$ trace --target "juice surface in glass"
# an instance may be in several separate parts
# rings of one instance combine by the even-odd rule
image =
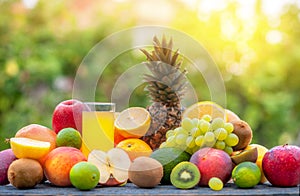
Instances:
[[[114,147],[114,112],[106,111],[84,111],[82,115],[82,138],[83,142],[82,149],[83,154],[87,157],[90,152],[95,149],[101,150],[106,152]]]

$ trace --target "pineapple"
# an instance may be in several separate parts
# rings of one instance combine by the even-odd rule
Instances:
[[[141,49],[142,52],[146,55],[147,59],[146,65],[152,74],[145,74],[144,79],[147,84],[146,89],[151,99],[152,104],[147,107],[148,110],[151,115],[151,125],[143,140],[149,144],[153,150],[159,148],[160,144],[166,140],[166,136],[165,135],[168,130],[173,129],[180,126],[182,113],[182,109],[180,101],[184,94],[187,82],[185,76],[187,72],[186,70],[181,71],[182,61],[178,59],[179,55],[179,51],[172,52],[173,43],[171,38],[168,43],[164,35],[161,43],[156,36],[153,39],[154,50],[149,53],[148,51]]]

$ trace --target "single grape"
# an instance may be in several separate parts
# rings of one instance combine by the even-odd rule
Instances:
[[[182,128],[188,131],[190,131],[194,126],[193,121],[189,118],[184,118],[181,123]]]
[[[227,137],[227,131],[223,128],[219,128],[214,131],[215,137],[219,140],[225,140]]]
[[[198,127],[193,127],[195,128],[191,129],[190,133],[192,137],[193,136],[195,138],[200,135],[201,135],[201,129],[200,131]]]
[[[205,121],[209,122],[213,119],[212,118],[210,115],[206,114],[204,115],[203,115],[201,119],[205,120]]]
[[[188,148],[192,148],[196,145],[195,142],[194,137],[192,136],[188,136],[186,140],[186,145]]]
[[[229,122],[228,122],[224,124],[224,127],[228,134],[233,132],[234,128],[233,124]]]
[[[202,147],[211,147],[211,148],[215,146],[216,140],[215,139],[211,141],[208,141],[204,140]]]
[[[213,132],[206,132],[204,136],[204,140],[208,143],[214,142],[215,140],[215,136]]]
[[[170,136],[168,139],[167,137],[166,143],[169,145],[177,143],[175,142],[176,140],[176,138],[173,134],[173,136]]]
[[[210,127],[210,123],[206,121],[203,121],[200,125],[200,129],[203,134],[204,134],[209,131]]]
[[[166,132],[166,138],[170,138],[168,137],[175,135],[174,132],[174,130],[170,130]]]
[[[218,191],[222,190],[223,186],[223,182],[218,178],[216,177],[212,177],[209,181],[208,183],[209,187],[213,190]]]
[[[220,140],[216,141],[215,146],[215,148],[222,150],[224,149],[226,145],[224,141],[218,141]]]
[[[239,140],[238,136],[236,134],[232,133],[230,133],[225,140],[225,142],[227,145],[233,147],[231,146],[236,146],[238,144]]]
[[[178,127],[173,130],[175,131],[173,131],[175,136],[181,133],[187,133],[187,132],[184,128],[180,127]]]
[[[201,135],[197,137],[196,136],[195,143],[198,147],[201,147],[204,141],[204,136]]]
[[[176,142],[178,145],[182,145],[186,143],[187,136],[188,135],[184,134],[181,133],[177,135],[176,138]]]
[[[200,121],[198,118],[193,118],[192,120],[194,128],[195,127],[197,127]]]
[[[224,119],[218,117],[218,118],[213,119],[212,124],[211,122],[211,126],[212,130],[215,130],[219,128],[224,127],[224,122],[225,124]]]
[[[223,149],[228,155],[230,155],[234,152],[233,151],[232,147],[228,146],[224,146],[226,147]]]

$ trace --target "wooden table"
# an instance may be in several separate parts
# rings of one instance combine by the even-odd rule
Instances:
[[[213,191],[206,187],[198,187],[193,189],[187,190],[183,190],[177,189],[172,186],[160,185],[154,188],[150,189],[143,189],[137,187],[131,183],[127,183],[124,187],[97,187],[90,191],[80,191],[75,188],[71,187],[63,188],[53,186],[49,183],[45,182],[47,183],[37,185],[34,189],[19,190],[12,186],[13,185],[0,186],[0,195],[190,195],[254,195],[260,196],[273,195],[288,195],[299,196],[300,187],[291,187],[287,188],[273,187],[270,184],[258,185],[251,189],[241,189],[237,188],[234,184],[228,183],[225,186],[221,191]]]

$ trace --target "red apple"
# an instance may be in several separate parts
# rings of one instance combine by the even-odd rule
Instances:
[[[75,148],[71,147],[59,147],[53,150],[47,155],[46,156],[44,164],[44,172],[47,179],[53,184],[57,186],[61,186],[63,187],[67,186],[71,186],[70,176],[69,174],[72,167],[77,163],[82,161],[86,161],[85,157],[81,151]]]
[[[131,164],[131,163],[130,159],[128,155],[123,149],[119,148],[113,148],[107,152],[96,150],[91,151],[91,152],[88,157],[88,162],[90,162],[97,166],[100,172],[100,178],[99,182],[101,185],[108,186],[120,186],[126,183],[128,179],[128,170]]]
[[[8,174],[8,169],[10,165],[13,161],[17,159],[14,154],[12,150],[13,149],[7,149],[0,152],[0,185],[4,185],[9,184],[8,177],[7,172]]]
[[[300,183],[300,147],[292,145],[285,145],[281,146],[276,146],[269,150],[264,156],[262,163],[263,172],[270,183],[275,186],[285,187],[289,187],[296,186]]]
[[[81,133],[82,133],[82,111],[90,111],[89,107],[80,101],[73,99],[69,100],[67,100],[62,102],[57,105],[53,113],[52,123],[52,127],[55,132],[57,133],[64,128],[72,127],[73,128],[77,130]]]
[[[217,177],[221,179],[222,180],[224,184],[228,182],[231,176],[232,168],[233,170],[233,165],[230,156],[225,152],[221,150],[216,149],[206,147],[208,148],[203,148],[194,153],[190,159],[190,162],[194,163],[198,168],[201,174],[201,178],[199,184],[201,186],[206,186],[208,185],[208,181],[213,177]]]

